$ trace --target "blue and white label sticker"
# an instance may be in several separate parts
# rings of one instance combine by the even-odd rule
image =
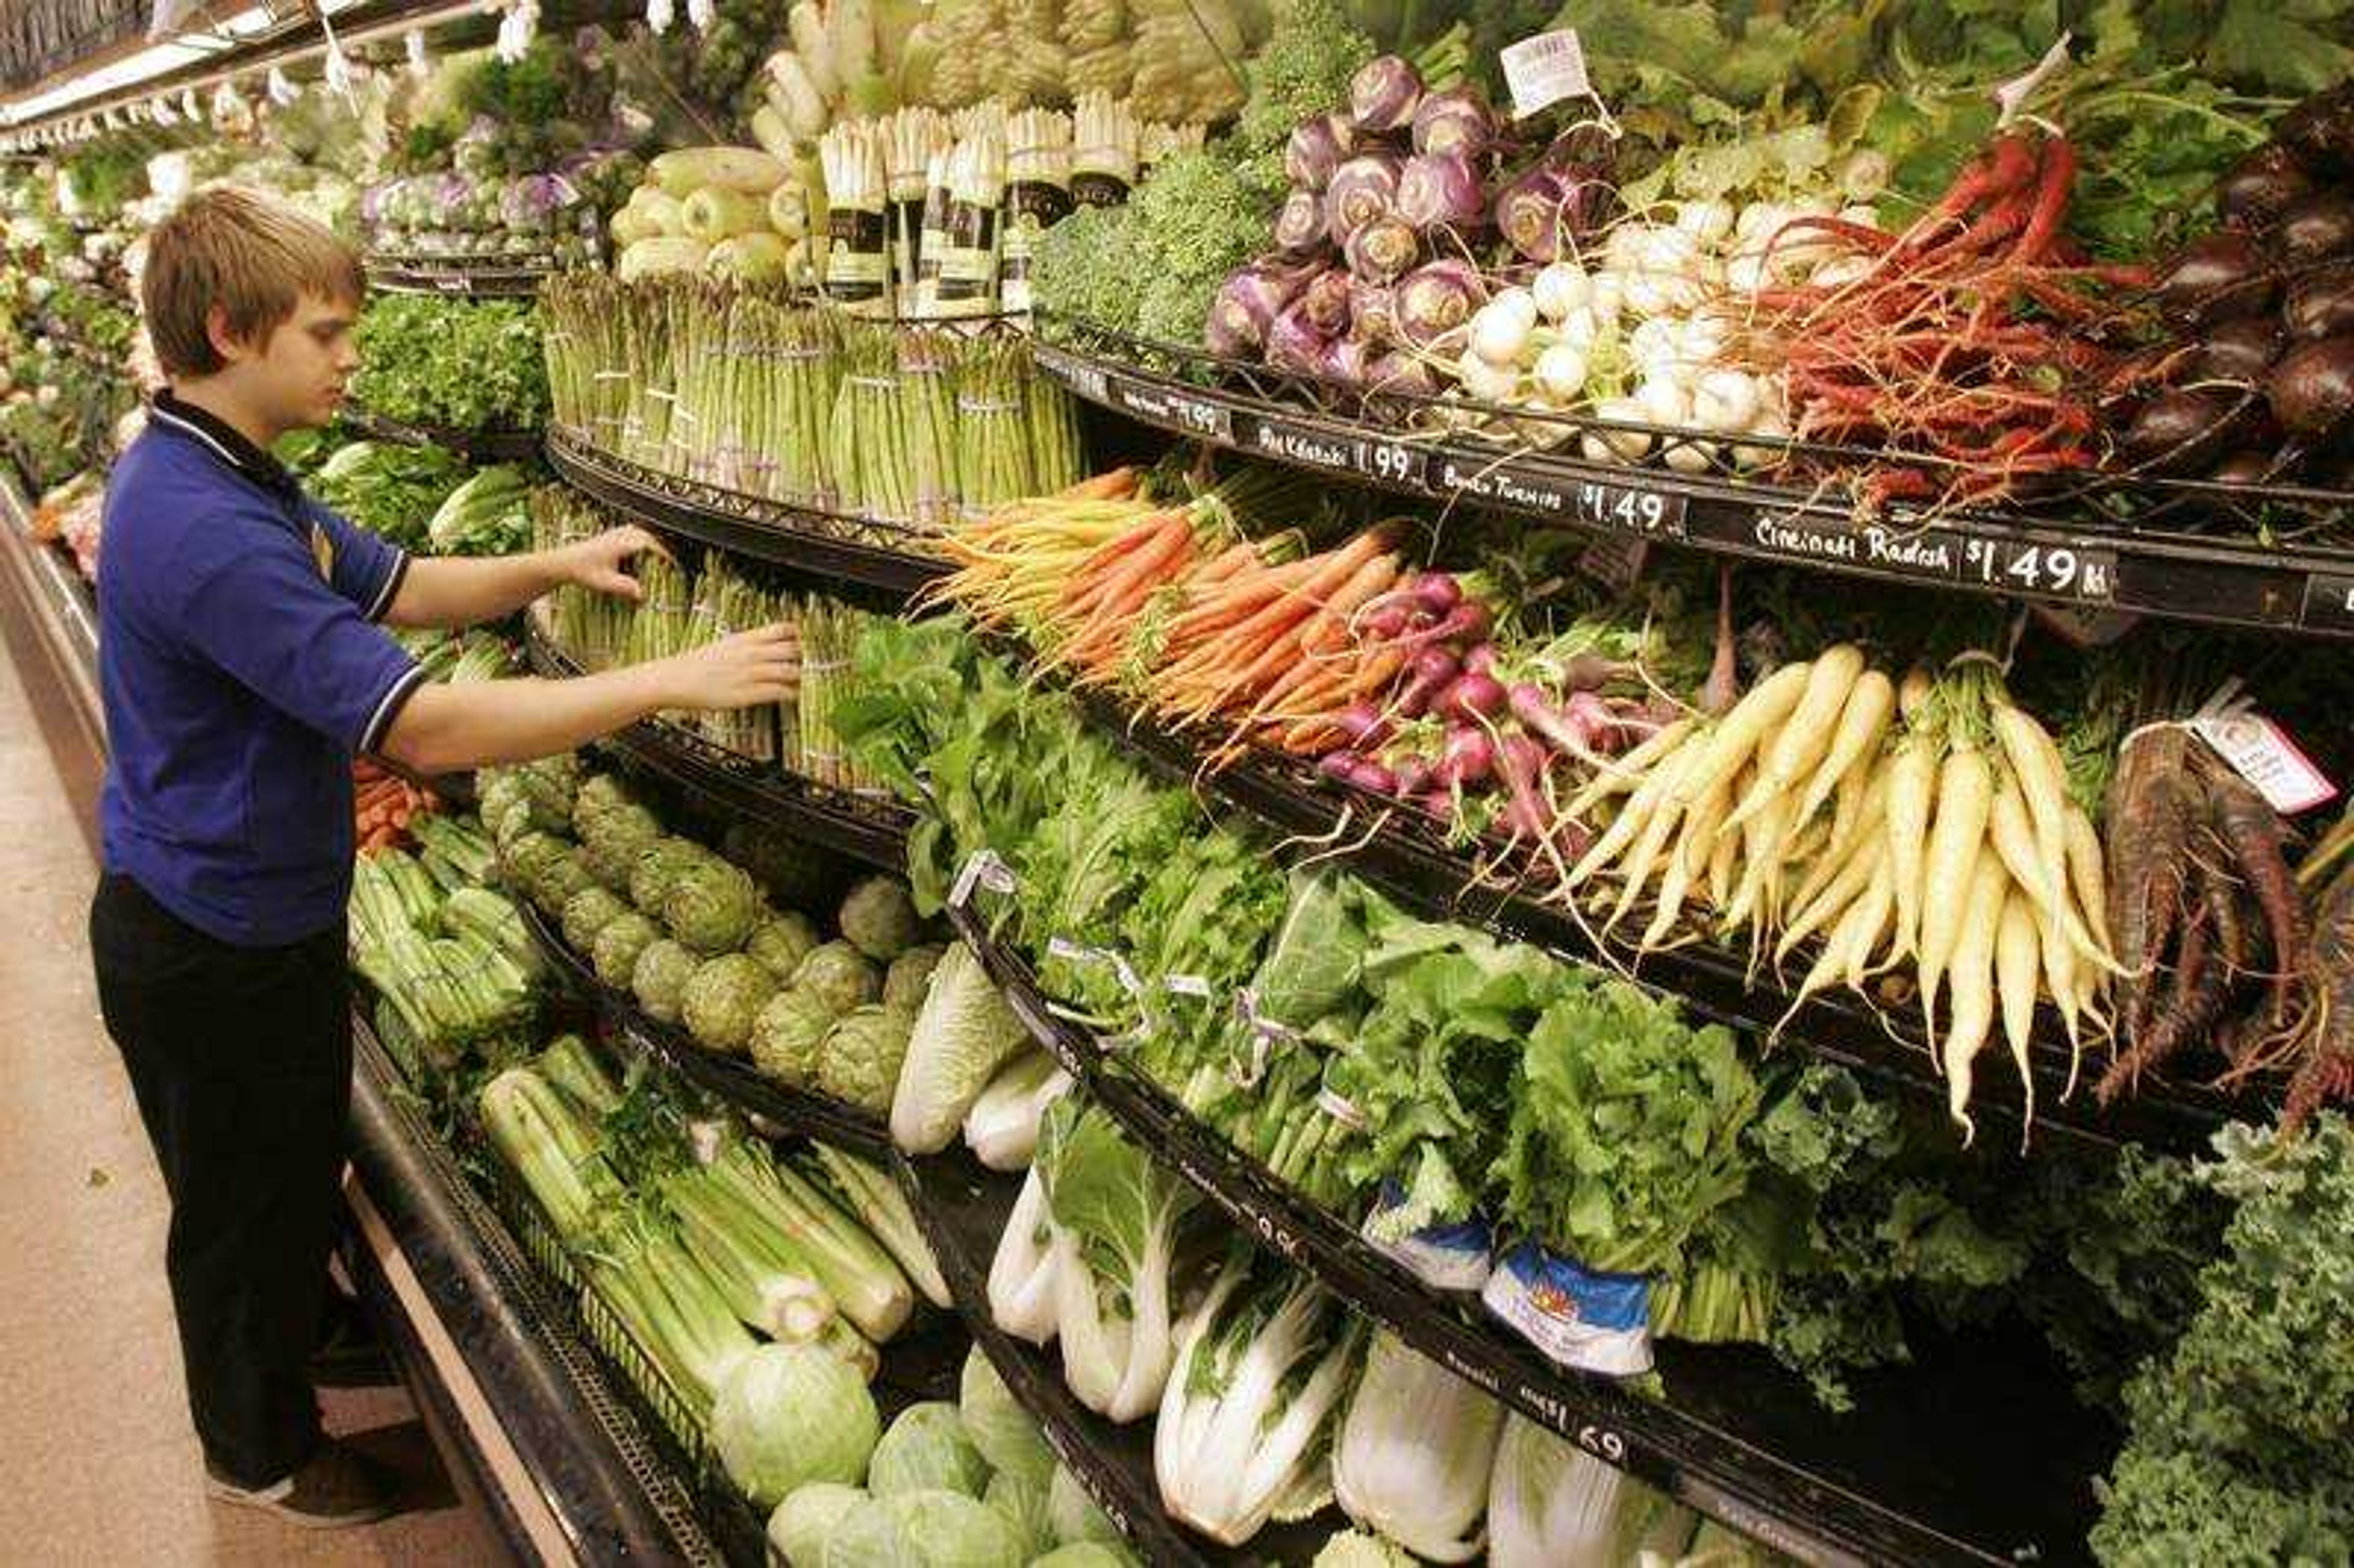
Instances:
[[[1381,1234],[1380,1217],[1401,1204],[1405,1194],[1397,1181],[1385,1179],[1361,1234],[1378,1251],[1405,1266],[1425,1284],[1438,1290],[1476,1293],[1490,1282],[1493,1267],[1493,1237],[1490,1224],[1479,1215],[1432,1224],[1400,1237],[1387,1238]]]
[[[1558,1366],[1614,1376],[1632,1376],[1650,1371],[1653,1363],[1649,1320],[1649,1283],[1647,1276],[1593,1271],[1525,1241],[1508,1251],[1486,1283],[1480,1297],[1490,1313],[1520,1332]]]

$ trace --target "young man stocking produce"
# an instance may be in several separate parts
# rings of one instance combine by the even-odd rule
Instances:
[[[663,708],[735,708],[780,700],[798,687],[798,635],[786,626],[747,631],[685,656],[580,679],[432,684],[383,626],[458,628],[506,616],[563,583],[634,597],[627,563],[654,541],[626,527],[564,549],[499,559],[414,559],[311,500],[268,452],[280,436],[333,419],[356,363],[353,329],[366,284],[356,255],[316,222],[255,194],[224,188],[194,196],[153,232],[141,286],[148,330],[169,385],[108,483],[100,583],[101,682],[111,758],[101,803],[105,869],[92,906],[90,938],[104,1018],[122,1056],[172,1202],[166,1257],[193,1415],[213,1494],[315,1526],[364,1522],[389,1511],[383,1478],[322,1432],[313,1380],[321,1351],[350,1356],[357,1337],[326,1272],[341,1201],[352,1054],[345,925],[354,850],[353,758],[372,751],[424,775],[557,754]]]

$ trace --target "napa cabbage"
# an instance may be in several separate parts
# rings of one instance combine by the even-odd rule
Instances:
[[[1027,1033],[980,961],[960,941],[944,951],[922,998],[889,1107],[892,1139],[904,1151],[917,1154],[938,1153],[955,1139],[964,1117],[987,1086],[995,1070],[1027,1044]]]
[[[1384,1330],[1373,1336],[1361,1382],[1348,1407],[1334,1449],[1333,1479],[1339,1502],[1352,1519],[1435,1563],[1461,1563],[1479,1555],[1484,1540],[1479,1525],[1487,1505],[1488,1483],[1505,1410],[1493,1397],[1408,1347]]]

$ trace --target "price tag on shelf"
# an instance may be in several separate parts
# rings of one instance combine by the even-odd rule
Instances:
[[[1171,427],[1189,436],[1229,443],[1234,440],[1233,411],[1222,402],[1187,391],[1142,383],[1122,376],[1113,376],[1107,379],[1112,404],[1143,419]]]
[[[1505,47],[1498,53],[1516,118],[1525,118],[1565,99],[1589,96],[1592,90],[1581,41],[1575,29],[1562,29],[1535,35]]]
[[[1034,350],[1034,360],[1038,368],[1090,401],[1104,403],[1109,401],[1109,377],[1102,368],[1087,364],[1065,351],[1040,345]]]
[[[2115,550],[2069,542],[1970,536],[1965,541],[1964,579],[2007,590],[2098,604],[2109,602],[2115,596],[2116,562]]]
[[[2309,573],[2298,625],[2306,629],[2354,632],[2354,574],[2317,572]]]
[[[1261,417],[1250,422],[1244,446],[1271,459],[1364,478],[1400,487],[1421,488],[1426,484],[1430,454],[1416,444],[1345,431],[1325,429],[1290,419]]]

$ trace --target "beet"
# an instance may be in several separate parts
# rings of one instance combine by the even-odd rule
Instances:
[[[2293,339],[2307,340],[2326,338],[2354,331],[2354,266],[2338,265],[2304,279],[2292,288],[2280,313],[2283,323]]]
[[[2193,472],[2206,468],[2229,447],[2236,417],[2246,400],[2222,388],[2176,388],[2157,395],[2141,408],[2123,436],[2125,449],[2135,463],[2162,473]]]
[[[2324,190],[2304,197],[2283,212],[2269,237],[2270,247],[2278,261],[2293,269],[2354,252],[2354,197],[2337,190]]]
[[[2315,189],[2313,180],[2289,148],[2274,143],[2243,157],[2219,182],[2216,191],[2217,211],[2227,226],[2243,228],[2265,228],[2282,213]]]
[[[2200,379],[2253,380],[2262,376],[2282,351],[2285,337],[2276,318],[2268,315],[2252,315],[2220,323],[2205,333],[2195,371]]]
[[[2310,439],[2328,436],[2338,430],[2354,412],[2354,333],[2306,343],[2295,348],[2274,367],[2268,377],[2267,395],[2272,412],[2290,434]]]
[[[2168,314],[2198,326],[2262,313],[2273,302],[2276,284],[2255,241],[2244,233],[2224,232],[2206,236],[2185,246],[2161,270],[2157,286],[2158,301]]]
[[[2354,171],[2354,86],[2343,85],[2308,98],[2284,115],[2275,127],[2275,142],[2288,148],[2307,170],[2323,174]]]
[[[2249,485],[2266,482],[2276,460],[2272,453],[2260,450],[2243,450],[2230,453],[2213,466],[2205,477],[2211,482],[2222,484]]]

